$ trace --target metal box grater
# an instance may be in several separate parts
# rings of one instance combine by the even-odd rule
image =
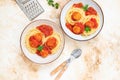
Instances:
[[[17,4],[18,4],[25,14],[29,19],[30,20],[32,20],[42,13],[44,12],[44,10],[37,0],[16,0]]]

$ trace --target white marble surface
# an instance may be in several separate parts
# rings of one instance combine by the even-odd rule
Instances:
[[[120,0],[95,0],[101,7],[103,11],[105,20],[104,26],[102,30],[99,35],[95,38],[91,40],[82,42],[73,40],[68,37],[65,34],[65,46],[61,56],[57,60],[52,63],[45,65],[36,64],[28,60],[23,54],[20,48],[20,36],[22,31],[26,25],[30,22],[23,13],[18,6],[15,1],[16,0],[0,0],[0,80],[54,80],[54,76],[52,77],[49,75],[51,71],[63,61],[69,57],[71,51],[76,48],[81,48],[83,52],[80,58],[72,62],[67,70],[61,78],[61,80],[120,80],[120,32],[119,34],[120,28],[120,4],[119,6]],[[39,0],[40,4],[44,7],[45,11],[45,12],[35,19],[48,19],[55,22],[59,24],[59,15],[61,10],[64,5],[68,0],[55,0],[55,1],[60,3],[61,7],[57,10],[47,5],[47,4],[46,0]]]

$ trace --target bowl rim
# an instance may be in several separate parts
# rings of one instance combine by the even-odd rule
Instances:
[[[103,22],[100,29],[96,35],[91,38],[84,40],[82,40],[76,39],[72,37],[64,31],[63,27],[62,26],[61,20],[63,20],[61,18],[63,9],[64,9],[66,5],[70,3],[70,2],[74,0],[71,0],[67,2],[63,7],[60,13],[60,18],[59,18],[62,29],[67,36],[72,39],[78,41],[87,41],[91,40],[97,36],[101,31],[104,25],[104,14],[102,9],[98,3],[96,1],[92,0],[91,1],[97,5],[99,7],[102,14],[102,20]]]
[[[48,64],[53,62],[58,59],[61,55],[63,51],[65,46],[64,47],[65,43],[65,40],[63,30],[62,31],[61,27],[59,27],[59,25],[52,21],[51,20],[43,19],[37,19],[39,20],[35,20],[26,25],[22,31],[20,37],[20,45],[21,51],[22,51],[24,56],[29,60],[32,62],[34,62],[34,63],[43,65],[44,64]],[[63,36],[62,40],[63,38],[63,47],[62,45],[63,48],[61,50],[59,55],[53,60],[46,63],[42,63],[36,62],[27,57],[27,56],[24,51],[22,47],[22,42],[21,44],[22,40],[22,37],[24,32],[28,27],[29,25],[37,21],[42,21],[40,20],[45,21],[46,21],[56,24],[54,25],[58,25],[58,26],[61,30],[61,33],[63,34],[59,34]]]

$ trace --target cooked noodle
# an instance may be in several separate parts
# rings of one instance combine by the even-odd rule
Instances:
[[[25,44],[27,48],[30,52],[34,54],[35,53],[36,53],[37,48],[32,48],[29,43],[29,40],[30,36],[35,35],[33,34],[39,33],[44,34],[42,33],[37,29],[32,29],[29,31],[28,32],[25,38]],[[57,40],[57,46],[50,52],[53,54],[57,51],[60,46],[61,39],[60,38],[60,34],[56,33],[58,32],[53,32],[53,34],[52,35],[47,37],[46,39],[44,35],[43,34],[42,41],[43,43],[47,41],[47,39],[51,37],[55,37]]]
[[[77,22],[80,22],[84,24],[92,18],[95,18],[98,24],[99,25],[100,19],[98,14],[96,15],[87,15],[86,17],[85,12],[82,8],[77,8],[72,6],[67,12],[65,19],[66,19],[66,23],[71,23],[69,24],[73,25]],[[80,20],[78,20],[76,21],[71,18],[71,17],[74,12],[79,12],[81,16]],[[93,29],[89,32],[85,32],[85,31],[80,35],[84,36],[88,36],[92,34],[97,30],[99,26],[96,28],[97,29]]]

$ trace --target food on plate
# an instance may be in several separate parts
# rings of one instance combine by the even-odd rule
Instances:
[[[79,23],[75,23],[73,27],[73,33],[78,34],[79,34],[83,33],[84,29],[84,25],[82,23],[78,22]]]
[[[47,25],[41,25],[36,28],[41,31],[43,34],[44,32],[45,37],[49,36],[53,34],[53,28],[51,26]]]
[[[95,33],[99,26],[100,20],[99,14],[97,12],[94,7],[87,5],[89,4],[84,4],[80,2],[81,3],[74,3],[67,12],[66,14],[65,21],[66,19],[66,23],[65,26],[73,33],[77,35],[86,36],[88,36],[94,33]]]
[[[71,15],[72,19],[72,20],[76,21],[80,20],[81,16],[82,15],[78,12],[75,12]]]
[[[41,33],[37,33],[35,34],[31,36],[30,35],[29,42],[30,46],[34,48],[35,48],[42,44],[42,34]]]
[[[25,38],[25,43],[28,50],[32,53],[34,53],[44,58],[45,58],[50,55],[54,54],[58,49],[60,47],[60,43],[61,41],[59,33],[55,32],[52,27],[52,26],[44,24],[38,26],[34,28],[33,28],[29,31],[28,32]]]
[[[52,37],[48,38],[45,44],[45,46],[52,50],[53,49],[56,47],[57,43],[57,39],[55,37]]]

